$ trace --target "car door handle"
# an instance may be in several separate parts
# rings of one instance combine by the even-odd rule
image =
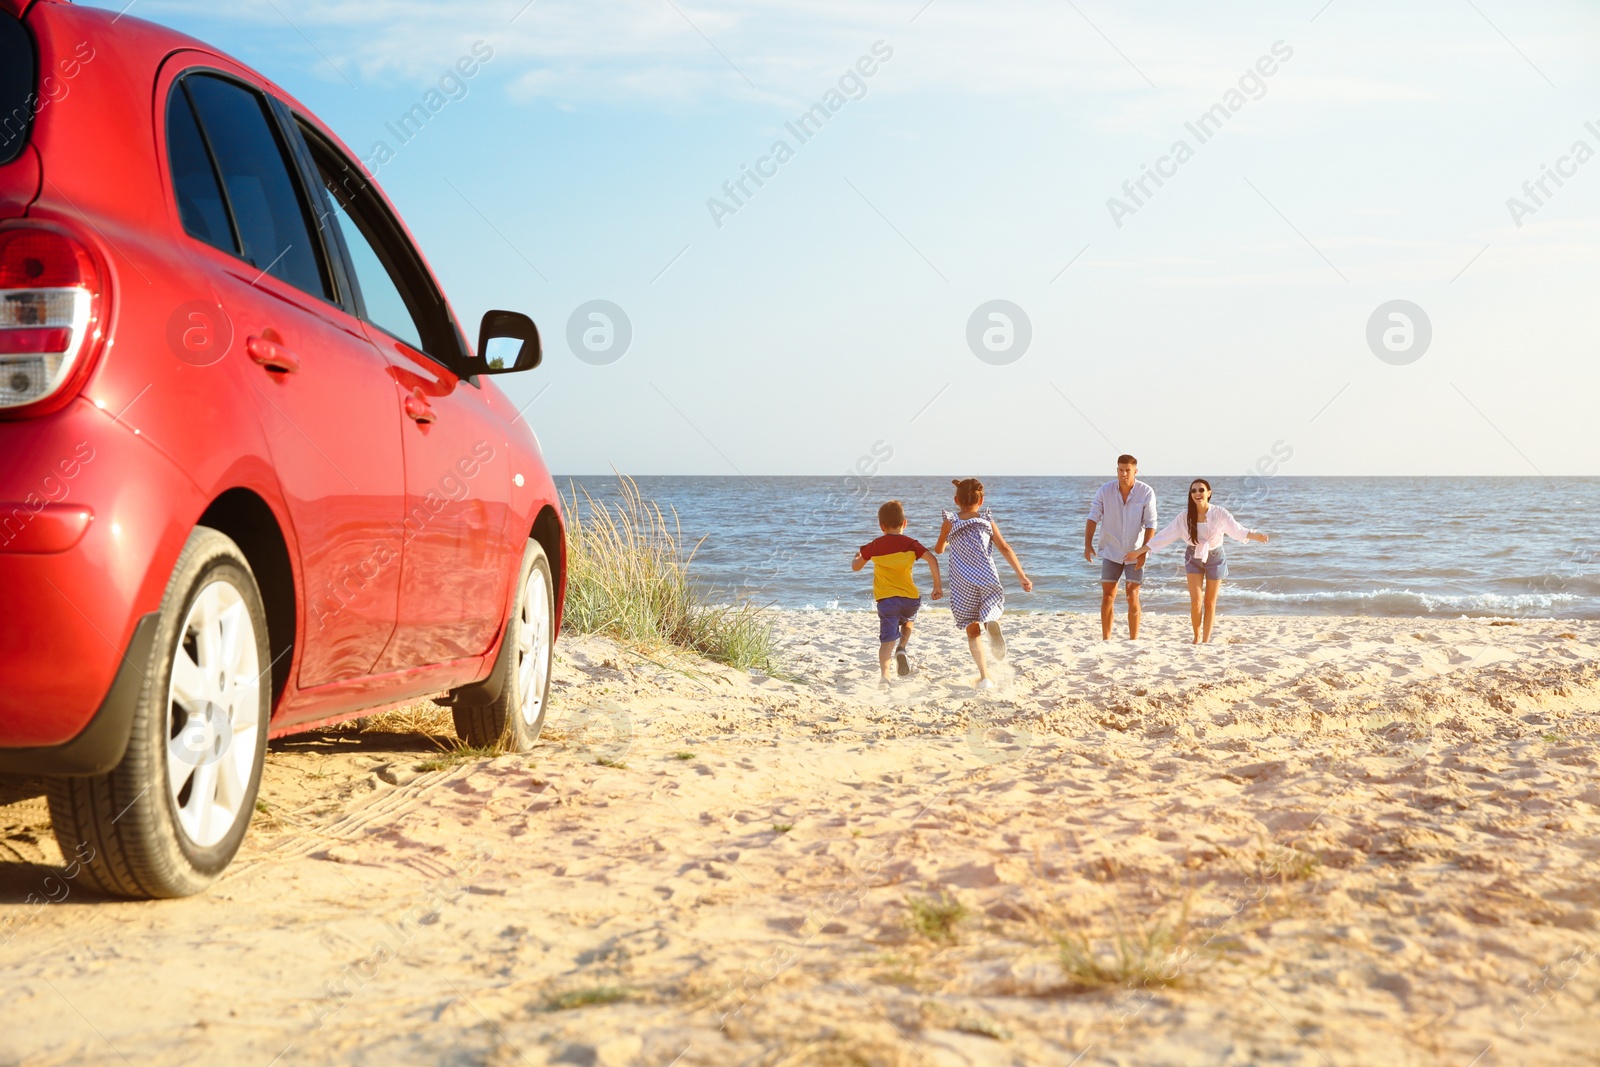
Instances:
[[[270,372],[285,373],[296,373],[301,369],[298,357],[288,348],[278,343],[259,336],[250,336],[247,341],[247,352],[252,360]]]
[[[435,421],[436,416],[431,406],[419,391],[415,391],[406,397],[403,405],[405,414],[419,424],[426,425]]]

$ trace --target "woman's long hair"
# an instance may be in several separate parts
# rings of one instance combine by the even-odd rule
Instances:
[[[1192,545],[1198,546],[1198,508],[1192,492],[1195,485],[1204,485],[1209,495],[1212,490],[1210,483],[1202,478],[1196,478],[1191,481],[1187,503],[1187,517],[1189,540]]]

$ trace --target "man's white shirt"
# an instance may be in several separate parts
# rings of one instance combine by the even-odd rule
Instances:
[[[1096,523],[1097,550],[1101,558],[1121,563],[1127,554],[1138,549],[1143,529],[1155,530],[1157,524],[1156,496],[1152,486],[1136,479],[1125,502],[1115,479],[1100,487],[1092,502],[1089,519]]]

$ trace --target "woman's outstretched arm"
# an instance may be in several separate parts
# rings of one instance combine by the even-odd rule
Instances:
[[[1177,541],[1187,539],[1187,514],[1175,518],[1164,528],[1149,539],[1144,546],[1126,555],[1123,562],[1133,562],[1136,558],[1141,559],[1150,552]]]
[[[1251,530],[1245,527],[1229,512],[1222,511],[1220,527],[1225,534],[1240,542],[1255,541],[1261,543],[1267,543],[1269,539],[1265,533]]]

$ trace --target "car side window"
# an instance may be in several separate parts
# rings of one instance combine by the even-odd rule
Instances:
[[[169,97],[167,125],[168,154],[181,221],[189,234],[223,251],[236,255],[239,251],[213,164],[196,121],[187,95],[180,86]]]
[[[355,283],[362,288],[362,307],[366,321],[422,352],[422,333],[389,271],[357,225],[334,195],[328,198],[334,221],[350,254],[350,267],[355,273]]]
[[[220,177],[222,200],[238,246],[230,248],[190,228],[195,236],[231,251],[263,272],[327,301],[333,298],[328,269],[312,234],[311,217],[302,190],[293,176],[289,157],[262,95],[221,77],[192,73],[181,80],[173,94],[186,94],[198,124],[198,133],[214,169],[213,183]],[[203,213],[206,198],[196,185],[195,211]],[[215,233],[212,220],[207,220],[205,233]],[[169,128],[169,153],[174,148]],[[184,211],[180,193],[180,215]]]
[[[452,369],[462,357],[462,344],[442,298],[424,265],[365,174],[316,131],[302,124],[301,129],[321,180],[327,190],[330,209],[344,241],[360,297],[360,313],[364,320]]]
[[[420,352],[424,350],[421,332],[402,294],[382,260],[359,226],[352,220],[334,189],[330,187],[328,200],[334,223],[343,237],[362,300],[364,319]]]

